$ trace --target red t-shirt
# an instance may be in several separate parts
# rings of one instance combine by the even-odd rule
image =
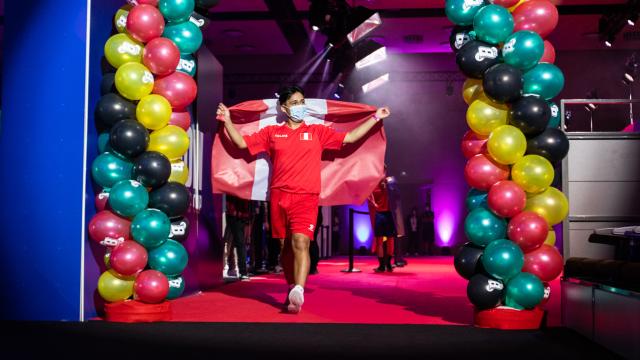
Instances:
[[[389,200],[387,184],[384,178],[376,187],[371,194],[368,199],[374,206],[377,212],[389,211]]]
[[[271,188],[293,193],[307,193],[316,194],[320,193],[321,156],[324,149],[341,149],[346,133],[339,132],[328,126],[316,124],[309,125],[302,123],[296,130],[292,129],[286,125],[278,125],[268,126],[251,135],[244,136],[248,149],[253,156],[261,152],[268,152],[273,164],[271,183]]]

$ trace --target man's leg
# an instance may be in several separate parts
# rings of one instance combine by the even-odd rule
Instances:
[[[394,253],[394,237],[388,237],[386,242],[386,248],[387,252],[385,260],[385,266],[387,271],[389,272],[393,271],[393,269],[391,263],[392,254]]]
[[[310,257],[309,252],[310,238],[304,234],[298,233],[294,233],[291,240],[293,256],[293,270],[295,286],[290,291],[288,297],[288,311],[292,313],[298,313],[300,310],[304,302],[304,290],[310,267]]]

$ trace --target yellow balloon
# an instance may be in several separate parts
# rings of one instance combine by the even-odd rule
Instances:
[[[185,154],[189,146],[189,139],[187,133],[180,127],[173,125],[169,125],[161,129],[155,131],[150,134],[150,139],[147,151],[156,151],[162,153],[171,160],[178,160]]]
[[[185,162],[181,160],[177,161],[173,161],[171,164],[171,173],[168,181],[178,182],[185,185],[188,179],[189,173],[189,169]]]
[[[133,39],[128,34],[120,33],[110,37],[105,44],[104,51],[106,59],[113,67],[118,68],[126,63],[131,62],[141,63],[144,46],[143,44]]]
[[[559,223],[567,216],[569,209],[568,201],[565,195],[557,189],[552,187],[550,187],[542,193],[528,197],[525,210],[533,211],[544,217],[549,225],[554,225]]]
[[[480,135],[487,136],[496,128],[507,123],[507,119],[508,109],[506,105],[495,103],[482,94],[477,99],[473,101],[468,109],[466,116],[469,127],[476,133]]]
[[[462,93],[464,101],[469,105],[478,97],[480,91],[482,91],[482,80],[478,79],[468,78],[463,85],[463,93]]]
[[[110,302],[125,300],[133,295],[134,277],[124,277],[112,270],[105,271],[99,278],[98,283],[98,292],[103,299]]]
[[[494,129],[491,133],[487,142],[487,148],[489,153],[494,160],[499,163],[505,165],[513,164],[521,158],[522,158],[526,150],[527,144],[526,138],[522,132],[516,127],[509,125],[503,125]]]
[[[555,246],[556,241],[556,237],[554,229],[549,229],[548,235],[547,236],[544,242],[544,244],[550,245],[551,246]]]
[[[519,160],[513,165],[511,174],[512,180],[527,192],[530,193],[539,193],[547,189],[553,181],[554,177],[554,169],[550,162],[544,157],[537,155],[526,155]]]
[[[126,33],[126,27],[127,17],[129,12],[132,7],[129,3],[126,5],[121,7],[116,13],[114,19],[114,23],[116,30],[120,33]]]
[[[143,97],[138,104],[136,110],[136,117],[139,122],[148,129],[153,130],[157,130],[166,126],[169,122],[172,112],[171,105],[167,99],[160,95],[152,94]]]
[[[119,67],[115,75],[115,85],[119,93],[124,97],[131,100],[139,100],[143,97],[150,94],[153,89],[154,83],[154,78],[151,72],[143,65],[139,63],[131,62]]]
[[[512,12],[518,7],[525,2],[529,1],[527,0],[520,0],[517,4],[509,8],[508,7],[509,12]]]

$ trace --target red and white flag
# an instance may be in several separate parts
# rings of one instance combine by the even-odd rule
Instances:
[[[379,123],[365,137],[355,144],[346,144],[339,150],[324,150],[322,158],[320,206],[353,204],[361,204],[373,190],[383,176],[386,137],[383,127]],[[212,183],[214,192],[231,194],[245,199],[258,200],[268,200],[269,183],[271,164],[265,153],[253,157],[247,149],[238,149],[224,132],[224,127],[219,125],[212,149]],[[309,115],[303,120],[308,124],[323,124],[342,132],[348,132],[371,117],[377,109],[368,105],[320,99],[305,99]],[[279,110],[279,106],[276,99],[246,101],[230,108],[231,119],[242,136],[251,134],[267,126],[284,124],[284,115]],[[310,141],[311,134],[300,136],[308,136]]]

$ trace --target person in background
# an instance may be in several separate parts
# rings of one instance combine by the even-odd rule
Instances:
[[[376,272],[393,271],[391,263],[391,259],[394,253],[394,239],[396,235],[396,230],[393,217],[389,207],[389,200],[388,187],[386,173],[386,165],[385,168],[385,176],[378,184],[372,193],[368,198],[369,210],[373,213],[374,243],[373,252],[377,254],[379,262],[379,266],[373,270]]]
[[[424,211],[421,218],[421,223],[422,239],[425,245],[425,251],[427,255],[433,255],[434,253],[435,232],[434,227],[434,213],[431,208],[431,204],[428,202],[425,207]]]
[[[237,255],[237,260],[239,275],[239,279],[243,281],[248,281],[249,277],[247,267],[246,236],[247,228],[250,222],[250,218],[249,201],[230,195],[226,195],[226,202],[227,208],[226,215],[227,225],[230,229],[232,246],[229,252],[233,253],[234,247]],[[230,270],[232,264],[230,263]]]
[[[335,255],[339,253],[340,233],[340,220],[335,208],[331,210],[334,212],[332,220],[332,224],[331,228],[332,232],[332,246],[331,251],[332,255]]]
[[[323,219],[322,214],[321,207],[318,207],[318,212],[314,234],[314,238],[316,241],[311,242],[310,247],[310,257],[311,261],[309,274],[311,275],[318,274],[318,270],[317,268],[320,258],[320,252],[318,244],[318,235],[322,225]]]
[[[419,234],[420,223],[420,219],[418,215],[417,208],[413,207],[410,214],[407,219],[406,224],[407,222],[408,236],[408,240],[407,255],[412,254],[418,254],[418,247],[420,232]]]
[[[256,274],[267,273],[268,271],[266,267],[265,255],[268,251],[266,237],[268,230],[265,229],[266,222],[266,202],[262,201],[252,201],[253,214],[251,230],[252,256],[252,272]]]

